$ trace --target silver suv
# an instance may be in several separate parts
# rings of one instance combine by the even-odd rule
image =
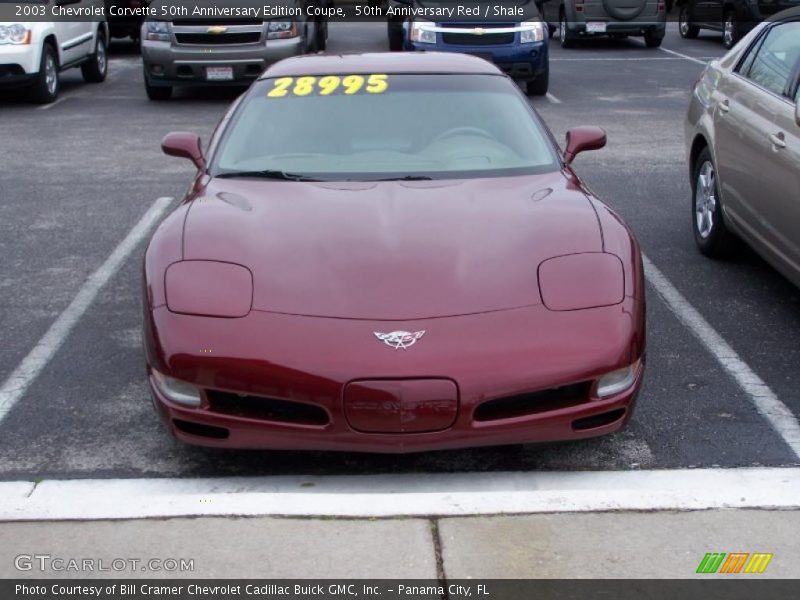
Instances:
[[[142,26],[141,45],[146,93],[151,100],[165,100],[171,97],[174,86],[246,85],[257,78],[269,65],[284,58],[325,49],[327,38],[327,20],[296,17],[263,21],[250,19],[228,20],[145,20]]]
[[[666,11],[665,0],[536,0],[544,21],[548,23],[550,32],[557,31],[562,47],[571,47],[578,38],[599,35],[608,35],[616,37],[643,36],[647,47],[655,48],[660,46],[665,34],[666,26]]]

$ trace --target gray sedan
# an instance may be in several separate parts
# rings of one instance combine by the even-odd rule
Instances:
[[[800,9],[791,9],[758,26],[724,57],[709,64],[694,89],[688,112],[686,136],[693,196],[692,219],[695,240],[702,253],[714,257],[729,255],[739,241],[743,240],[800,287]]]

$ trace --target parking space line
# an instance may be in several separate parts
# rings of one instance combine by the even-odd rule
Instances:
[[[673,57],[656,57],[652,56],[648,57],[595,57],[573,58],[564,58],[552,57],[548,59],[552,62],[582,62],[605,61],[636,62],[659,61],[675,61],[688,59],[691,60],[697,60],[703,64],[707,64],[700,59],[696,59],[683,55]],[[701,57],[710,60],[714,59],[711,57]],[[667,52],[672,52],[664,49]]]
[[[0,424],[59,349],[71,331],[87,310],[103,287],[120,268],[128,257],[164,213],[172,201],[172,198],[158,198],[104,262],[86,281],[68,306],[59,316],[44,335],[6,380],[0,388]]]
[[[48,104],[44,104],[36,108],[39,110],[49,110],[67,100],[73,97],[72,95],[63,94],[53,102]]]
[[[671,283],[647,257],[643,256],[644,269],[647,279],[677,318],[691,331],[728,374],[734,379],[748,396],[757,410],[769,423],[796,455],[800,459],[800,424],[789,408],[784,404],[764,381],[745,363],[733,349]]]
[[[658,48],[662,51],[680,58],[691,61],[704,66],[708,63],[707,62],[694,57],[662,47]]]
[[[554,104],[562,104],[562,101],[549,92],[546,92],[546,97],[548,101]]]
[[[794,509],[800,507],[800,468],[754,468],[724,469],[696,469],[613,471],[395,474],[352,476],[281,476],[263,477],[48,480],[39,483],[28,496],[19,493],[20,482],[0,483],[0,521],[162,518],[184,516],[323,516],[352,517],[445,516],[616,511],[701,510],[725,508]]]

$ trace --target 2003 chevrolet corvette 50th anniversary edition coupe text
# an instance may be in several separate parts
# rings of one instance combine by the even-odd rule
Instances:
[[[488,62],[468,55],[426,53],[295,57],[273,65],[231,108],[217,128],[204,156],[197,135],[170,133],[161,144],[167,154],[192,159],[198,172],[186,197],[155,231],[145,256],[145,342],[149,381],[156,406],[171,432],[185,442],[220,447],[398,452],[582,438],[614,432],[628,421],[644,374],[645,316],[641,255],[632,233],[575,175],[569,165],[577,153],[605,145],[605,132],[590,126],[570,130],[564,154],[513,81]]]

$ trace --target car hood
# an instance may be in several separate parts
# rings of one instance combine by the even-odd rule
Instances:
[[[254,284],[253,310],[313,316],[398,321],[494,311],[541,304],[536,272],[540,262],[555,255],[602,251],[602,237],[596,213],[585,193],[561,172],[533,176],[439,181],[351,182],[346,183],[211,179],[189,209],[184,229],[184,260],[220,260],[246,266],[252,271]]]

